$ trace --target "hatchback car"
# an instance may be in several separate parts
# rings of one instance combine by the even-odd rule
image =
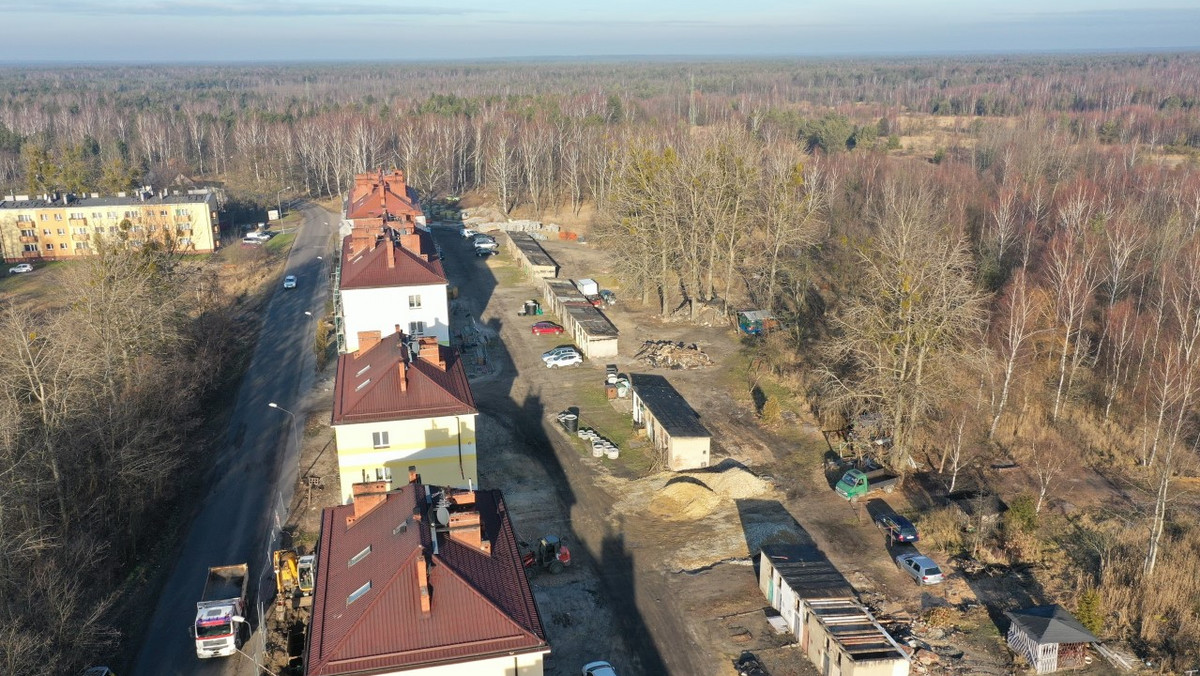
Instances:
[[[943,579],[943,573],[933,560],[920,554],[905,554],[896,557],[896,564],[908,574],[914,578],[918,585],[929,585],[941,583]]]
[[[582,669],[582,676],[617,676],[615,669],[608,661],[597,661],[586,664]]]
[[[33,266],[27,263],[23,263],[15,266],[9,269],[9,274],[16,274],[29,273],[33,271]]]
[[[489,239],[476,239],[474,242],[474,247],[477,249],[495,249],[499,247],[495,240]]]
[[[498,255],[500,252],[495,248],[491,248],[475,247],[475,255],[482,258],[486,258],[491,256]]]
[[[531,333],[534,335],[561,335],[564,331],[563,327],[553,322],[547,321],[540,321],[533,324],[531,328]]]
[[[478,231],[468,228],[462,228],[461,234],[464,239],[470,239],[479,235]]]
[[[583,362],[582,356],[577,352],[560,354],[544,360],[548,368],[555,368],[569,366],[579,364]]]
[[[284,278],[283,287],[286,289],[292,289],[296,288],[297,282],[297,278],[293,275],[289,275]]]
[[[552,358],[566,354],[579,354],[578,350],[574,346],[568,345],[555,347],[543,353],[542,356],[543,361],[546,361]]]
[[[919,541],[919,534],[916,527],[906,518],[897,514],[883,514],[876,519],[876,524],[885,534],[890,544],[895,543],[912,543]]]

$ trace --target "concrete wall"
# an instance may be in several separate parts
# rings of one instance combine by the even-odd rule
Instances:
[[[799,597],[783,579],[773,565],[769,557],[760,554],[760,570],[759,583],[760,589],[772,607],[778,611],[800,643],[802,649],[807,646],[805,633],[807,612],[807,607]]]
[[[469,482],[478,486],[475,414],[399,421],[334,425],[342,499],[346,503],[352,498],[352,484],[363,481],[363,471],[368,472],[367,480],[376,480],[376,469],[389,469],[394,486],[407,482],[407,467],[415,464],[425,484],[467,488]],[[388,443],[386,448],[374,448],[374,433],[387,431]]]
[[[397,323],[407,335],[410,322],[425,321],[425,335],[435,336],[442,345],[449,345],[449,315],[446,284],[434,285],[406,286],[360,289],[349,289],[341,291],[342,310],[345,329],[346,352],[354,352],[358,347],[358,332],[378,330],[384,337],[394,333]],[[409,307],[409,295],[420,295],[422,307],[414,309]]]
[[[450,665],[430,667],[422,669],[390,672],[385,676],[543,676],[543,657],[545,653],[535,653],[493,658],[486,660]]]
[[[544,250],[537,245],[542,254],[552,261],[548,264],[536,264],[529,259],[523,249],[519,246],[511,235],[506,240],[506,248],[524,271],[533,278],[543,279],[556,277],[558,267]],[[530,238],[531,242],[537,243]]]
[[[633,422],[644,424],[647,436],[656,449],[665,452],[669,469],[676,471],[707,467],[710,461],[711,437],[673,437],[654,416],[653,412],[643,401],[634,388],[633,393]]]

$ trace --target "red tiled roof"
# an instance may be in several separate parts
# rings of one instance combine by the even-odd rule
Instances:
[[[451,348],[434,344],[424,349],[436,350],[445,366],[444,371],[425,357],[411,359],[404,344],[405,334],[397,332],[384,337],[378,344],[340,357],[337,368],[332,421],[333,425],[472,414],[477,412],[465,371],[457,351]],[[407,382],[402,390],[401,372],[406,374]]]
[[[307,646],[306,673],[310,676],[387,673],[444,664],[460,663],[496,656],[549,650],[541,620],[525,574],[514,531],[499,490],[474,492],[485,539],[491,542],[491,554],[439,534],[436,555],[433,551],[424,486],[414,482],[387,494],[386,500],[348,526],[346,517],[355,514],[353,504],[323,510],[312,617]],[[429,562],[430,610],[423,613],[418,570],[424,559]],[[350,603],[349,596],[370,582],[370,589]],[[348,562],[370,546],[370,551],[352,566]]]
[[[382,240],[375,244],[376,235],[365,229],[356,228],[354,232],[343,239],[340,290],[352,289],[442,284],[448,283],[440,260],[431,255],[420,255],[424,252],[432,253],[435,249],[429,234],[419,230],[407,235],[397,235],[389,228],[381,228],[378,235]],[[416,251],[401,245],[404,238],[417,244]]]
[[[358,174],[347,200],[346,218],[352,220],[383,217],[385,213],[412,223],[413,217],[424,215],[421,209],[415,205],[409,196],[403,173],[397,169],[387,174],[381,170],[377,173]]]

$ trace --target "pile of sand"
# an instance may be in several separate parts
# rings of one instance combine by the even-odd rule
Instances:
[[[720,472],[692,475],[710,487],[714,492],[722,496],[733,499],[743,499],[756,497],[761,495],[768,490],[769,486],[767,482],[740,466],[732,466]]]
[[[701,482],[690,477],[679,477],[671,481],[650,500],[649,511],[658,517],[669,520],[686,520],[703,518],[709,515],[718,507],[722,498]]]

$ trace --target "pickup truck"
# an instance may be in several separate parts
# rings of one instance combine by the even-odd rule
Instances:
[[[853,500],[877,491],[892,492],[899,481],[899,477],[883,469],[866,472],[856,469],[848,470],[835,487],[837,493],[848,500]]]
[[[237,564],[209,568],[206,582],[201,599],[197,604],[195,621],[192,628],[197,656],[203,658],[233,655],[241,645],[240,641],[242,625],[246,622],[245,615],[249,574],[247,564]]]

